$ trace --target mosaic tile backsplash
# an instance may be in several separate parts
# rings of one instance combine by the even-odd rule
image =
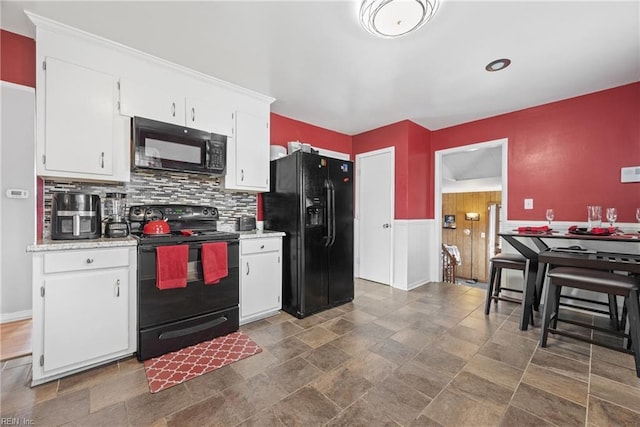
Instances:
[[[220,183],[220,179],[204,175],[162,171],[146,170],[131,172],[131,182],[121,184],[109,183],[44,180],[44,225],[43,234],[45,238],[50,237],[52,193],[62,191],[76,191],[99,195],[102,202],[108,193],[118,192],[127,194],[127,207],[140,204],[183,204],[215,206],[219,211],[218,230],[235,230],[235,219],[245,215],[256,215],[257,204],[255,193],[229,192],[223,190]]]

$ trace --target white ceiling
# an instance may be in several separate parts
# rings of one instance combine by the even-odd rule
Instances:
[[[446,154],[442,156],[442,175],[443,179],[453,181],[460,181],[472,179],[494,178],[501,177],[502,167],[502,146],[488,148],[474,149]]]
[[[363,30],[357,20],[358,1],[214,1],[200,2],[178,1],[89,1],[55,2],[1,1],[1,25],[3,29],[34,37],[33,26],[23,13],[24,9],[276,98],[271,111],[285,116],[351,135],[406,119],[432,130],[622,85],[640,80],[640,1],[466,1],[444,0],[432,21],[415,33],[396,39],[377,39]],[[512,66],[503,71],[490,74],[483,69],[489,61],[504,57],[511,58]]]

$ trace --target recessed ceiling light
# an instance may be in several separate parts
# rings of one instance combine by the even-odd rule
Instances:
[[[504,58],[500,59],[498,59],[491,62],[485,67],[486,71],[493,72],[502,70],[510,65],[511,61],[511,60]]]

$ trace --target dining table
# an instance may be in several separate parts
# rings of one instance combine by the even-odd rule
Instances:
[[[497,233],[519,253],[529,260],[528,280],[523,284],[523,305],[520,317],[520,330],[527,330],[532,310],[537,310],[540,302],[546,275],[549,266],[568,266],[613,271],[629,272],[640,274],[640,232],[618,232],[603,234],[590,234],[584,231],[576,232],[562,232],[540,229],[543,227],[523,227],[516,230]],[[582,245],[576,245],[579,240]],[[597,246],[604,247],[602,251]]]

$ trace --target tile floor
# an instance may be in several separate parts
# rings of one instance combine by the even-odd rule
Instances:
[[[30,358],[17,359],[3,364],[1,375],[1,417],[16,417],[39,426],[59,425],[80,426],[279,426],[348,426],[495,426],[557,425],[562,426],[640,426],[640,380],[635,375],[632,356],[571,340],[550,338],[549,348],[538,348],[539,326],[522,333],[517,327],[519,309],[516,304],[502,302],[488,317],[483,314],[484,290],[462,285],[431,283],[407,293],[374,283],[357,280],[355,302],[300,320],[283,313],[241,328],[265,350],[259,354],[157,394],[149,394],[142,364],[131,358],[30,389]]]

